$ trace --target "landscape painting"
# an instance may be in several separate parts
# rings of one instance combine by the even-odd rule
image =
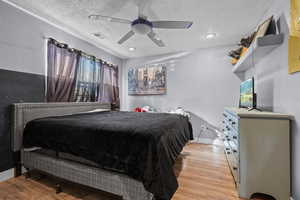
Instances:
[[[129,69],[128,74],[128,94],[131,95],[157,95],[166,94],[166,66],[162,64],[161,65],[145,67],[143,68],[133,68]]]

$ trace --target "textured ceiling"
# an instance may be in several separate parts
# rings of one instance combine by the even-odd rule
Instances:
[[[8,0],[11,2],[29,11],[54,23],[67,28],[83,36],[96,45],[110,49],[116,55],[124,57],[136,57],[154,55],[173,52],[184,51],[190,51],[197,48],[202,48],[223,45],[230,45],[238,42],[241,37],[253,30],[262,18],[265,12],[270,6],[273,0],[191,0],[146,0],[149,2],[144,12],[148,17],[149,20],[187,20],[195,22],[189,30],[166,30],[160,29],[155,31],[165,43],[166,47],[161,48],[152,43],[146,36],[142,36],[136,35],[122,45],[118,45],[117,41],[130,30],[130,25],[114,23],[106,21],[93,21],[88,19],[89,14],[99,14],[128,19],[132,20],[137,18],[137,5],[145,0]],[[212,39],[206,39],[205,35],[210,32],[217,33],[217,37]],[[106,37],[101,39],[94,36],[95,32],[99,32]],[[137,51],[131,52],[127,51],[129,47],[135,47]]]

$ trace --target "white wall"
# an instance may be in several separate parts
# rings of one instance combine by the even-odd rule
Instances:
[[[300,200],[300,120],[300,95],[299,91],[300,81],[300,73],[296,73],[291,75],[288,74],[288,38],[289,30],[288,25],[290,21],[290,4],[288,0],[274,0],[274,3],[272,7],[268,12],[264,18],[274,15],[276,19],[280,18],[281,30],[285,35],[285,39],[283,44],[268,55],[259,63],[253,68],[247,71],[246,78],[254,76],[256,80],[256,91],[258,95],[258,105],[266,109],[289,114],[294,115],[295,119],[292,123],[291,144],[292,156],[291,154],[292,164],[292,195],[295,200]]]
[[[150,57],[131,59],[124,62],[123,71],[123,92],[121,105],[121,109],[126,110],[131,110],[135,107],[139,106],[150,105],[160,110],[165,111],[180,106],[194,113],[195,118],[201,118],[213,125],[219,126],[222,118],[222,112],[225,106],[238,106],[239,97],[238,99],[240,81],[231,71],[232,66],[226,53],[233,47],[217,47],[219,48],[200,49],[190,53],[181,53]],[[141,67],[146,64],[151,63],[167,63],[167,95],[145,96],[128,96],[128,68],[137,67]],[[200,127],[195,130],[198,132]]]
[[[52,37],[57,40],[66,43],[70,45],[70,47],[79,49],[107,61],[115,64],[121,66],[121,59],[106,52],[85,41],[79,39],[40,20],[13,7],[2,1],[0,1],[0,68],[15,71],[25,72],[44,75],[45,73],[45,55],[44,57],[45,49],[45,41],[44,37]]]

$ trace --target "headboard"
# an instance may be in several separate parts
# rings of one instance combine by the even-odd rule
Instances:
[[[89,111],[95,109],[111,109],[111,104],[95,103],[90,102],[88,103],[21,103],[13,104],[12,119],[11,127],[12,141],[12,150],[15,152],[21,150],[22,146],[23,136],[23,130],[25,127],[26,123],[32,120],[39,118],[54,116],[59,116],[69,114],[76,114],[74,113]]]

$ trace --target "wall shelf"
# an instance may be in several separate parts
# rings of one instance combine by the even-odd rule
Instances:
[[[257,40],[252,44],[251,45],[248,50],[243,57],[240,58],[238,62],[234,67],[232,70],[234,73],[238,73],[245,72],[256,64],[274,49],[282,44],[284,40],[284,34],[277,34],[275,35],[267,35],[263,37],[257,38]]]

